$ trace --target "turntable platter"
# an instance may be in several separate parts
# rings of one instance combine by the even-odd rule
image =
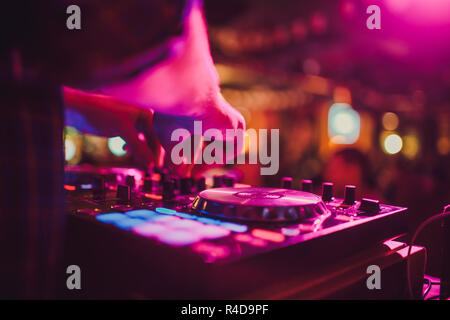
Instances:
[[[320,197],[314,194],[291,189],[250,187],[248,188],[216,188],[210,189],[200,192],[193,203],[192,208],[201,214],[233,220],[238,220],[241,222],[273,222],[292,223],[314,218],[328,212]]]

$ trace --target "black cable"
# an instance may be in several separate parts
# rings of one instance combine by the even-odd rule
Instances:
[[[429,283],[428,284],[428,286],[424,292],[423,290],[423,297],[425,298],[431,289],[432,285],[432,283],[430,279],[425,278],[424,281],[425,282]]]
[[[418,235],[426,226],[435,221],[440,220],[447,217],[450,217],[450,212],[443,212],[441,213],[433,216],[427,219],[423,222],[421,224],[417,229],[414,234],[410,242],[408,250],[407,261],[407,277],[408,291],[411,299],[414,299],[414,295],[412,289],[411,281],[410,266],[410,260],[411,250],[414,243]],[[424,274],[425,272],[426,265],[426,261],[425,260],[424,267]],[[423,298],[424,297],[422,293],[422,300]]]

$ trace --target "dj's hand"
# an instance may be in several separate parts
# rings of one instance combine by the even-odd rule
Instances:
[[[108,96],[81,91],[66,87],[63,87],[63,95],[66,108],[66,124],[76,127],[80,131],[84,133],[107,137],[121,136],[126,142],[125,148],[132,153],[138,167],[146,170],[150,163],[160,168],[163,163],[164,151],[157,138],[152,126],[153,114],[152,110],[143,110],[134,106],[118,101],[113,98]],[[141,139],[143,134],[145,139]]]
[[[145,109],[151,108],[155,111],[153,124],[159,140],[169,156],[169,162],[171,149],[177,142],[171,141],[171,134],[175,129],[184,128],[193,133],[194,120],[201,120],[203,132],[212,128],[220,130],[225,138],[226,129],[245,129],[245,121],[241,114],[226,101],[220,93],[219,79],[210,52],[204,19],[200,7],[194,7],[185,21],[185,32],[181,38],[175,41],[174,54],[163,62],[141,73],[133,79],[110,86],[100,88],[99,91],[129,104]],[[190,166],[184,166],[188,171]]]
[[[169,165],[176,172],[182,175],[189,175],[192,165],[174,165],[170,160],[171,150],[179,141],[171,141],[172,132],[179,128],[184,128],[193,134],[194,120],[201,121],[203,132],[212,128],[220,130],[225,138],[226,129],[245,129],[245,121],[241,114],[237,111],[220,95],[219,80],[210,52],[204,19],[200,8],[196,7],[190,11],[185,21],[185,34],[173,44],[174,54],[164,61],[149,69],[144,71],[134,78],[121,83],[105,87],[99,88],[100,95],[83,92],[80,96],[97,101],[96,110],[86,107],[82,109],[82,113],[92,114],[93,124],[101,128],[103,132],[113,131],[108,135],[114,134],[122,136],[133,151],[143,153],[142,159],[147,160],[151,152],[156,153],[153,157],[160,159],[161,151],[143,151],[148,147],[137,139],[137,132],[135,128],[135,123],[141,110],[150,118],[146,121],[140,121],[141,129],[147,127],[149,133],[156,132],[160,143],[168,154]],[[79,93],[66,88],[66,100],[70,97],[70,93]]]

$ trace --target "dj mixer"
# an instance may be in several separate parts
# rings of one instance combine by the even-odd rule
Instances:
[[[184,298],[235,298],[274,282],[287,280],[291,276],[364,250],[406,231],[407,208],[386,205],[371,199],[355,199],[355,186],[346,186],[344,199],[333,198],[333,183],[322,183],[322,195],[312,193],[312,181],[303,179],[300,190],[294,190],[291,178],[283,178],[280,188],[255,187],[236,183],[232,177],[216,175],[208,186],[206,179],[179,178],[163,171],[150,174],[134,169],[118,168],[97,169],[87,171],[72,167],[66,169],[67,208],[69,215],[69,233],[66,252],[68,262],[79,265],[83,273],[83,293],[85,297]]]

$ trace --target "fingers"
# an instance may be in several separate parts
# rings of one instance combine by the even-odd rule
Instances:
[[[89,133],[107,137],[120,136],[126,141],[126,147],[132,154],[138,166],[143,169],[147,169],[149,165],[153,163],[158,167],[162,166],[164,151],[159,142],[153,129],[152,122],[152,112],[148,110],[144,110],[117,100],[111,97],[107,96],[64,87],[63,92],[64,100],[67,107],[70,111],[65,113],[70,117],[67,122],[86,134]]]

